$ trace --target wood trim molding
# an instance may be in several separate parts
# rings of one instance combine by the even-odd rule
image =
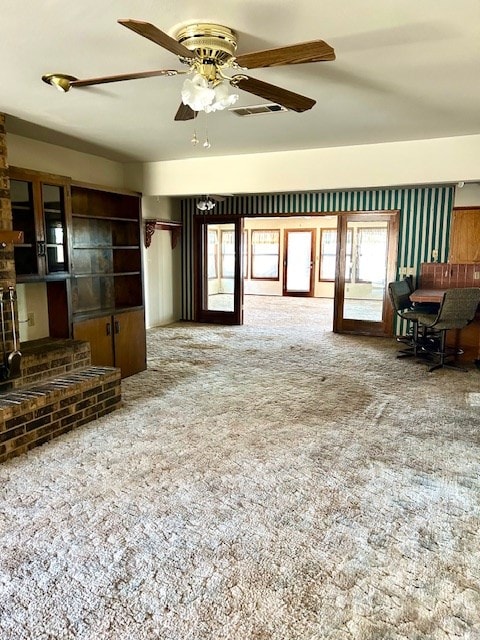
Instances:
[[[175,248],[181,235],[182,225],[183,223],[169,220],[147,219],[145,221],[145,225],[144,244],[147,249],[151,244],[151,240],[155,230],[167,230],[171,232],[171,245],[173,250]]]
[[[36,170],[26,169],[10,165],[9,168],[9,175],[10,179],[25,180],[38,180],[42,182],[50,182],[56,185],[70,185],[71,181],[70,177],[38,171]]]
[[[72,186],[76,187],[109,192],[110,193],[116,193],[122,195],[128,195],[132,196],[141,197],[142,193],[137,191],[118,187],[115,187],[82,181],[76,180],[71,180]]]

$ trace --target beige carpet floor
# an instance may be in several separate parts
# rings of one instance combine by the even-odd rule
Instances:
[[[473,368],[467,373],[445,370],[428,373],[422,364],[396,359],[395,341],[331,334],[331,307],[323,301],[289,299],[280,300],[247,300],[246,325],[237,328],[181,323],[148,331],[148,370],[123,382],[124,406],[116,412],[0,466],[0,640],[327,640],[474,640],[480,638],[480,372]]]

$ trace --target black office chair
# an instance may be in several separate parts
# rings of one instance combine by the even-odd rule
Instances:
[[[422,346],[425,338],[425,333],[419,336],[418,325],[418,320],[420,316],[427,317],[432,308],[428,305],[415,306],[410,299],[410,295],[412,292],[412,286],[408,279],[392,282],[388,284],[389,295],[394,310],[399,317],[406,320],[410,323],[411,331],[406,334],[408,335],[397,338],[399,341],[404,342],[408,345],[406,349],[401,349],[397,355],[399,358],[419,355],[421,346]],[[436,312],[429,317],[432,322],[436,317]]]
[[[444,294],[438,313],[432,318],[432,314],[419,314],[417,320],[419,325],[424,331],[433,332],[438,338],[436,348],[429,348],[428,344],[422,346],[426,353],[437,360],[428,370],[432,371],[442,367],[454,368],[466,371],[468,370],[452,363],[459,353],[459,349],[446,347],[446,332],[453,329],[462,329],[472,322],[480,302],[480,288],[470,287],[448,289]]]

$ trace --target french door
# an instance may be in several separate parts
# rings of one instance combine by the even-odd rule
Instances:
[[[243,219],[237,217],[205,215],[194,217],[195,281],[195,321],[224,324],[243,324],[243,284],[242,263]]]
[[[340,333],[350,333],[383,336],[391,336],[393,331],[393,311],[388,300],[387,284],[396,278],[396,270],[399,224],[399,211],[394,212],[356,213],[338,213],[337,244],[337,259],[334,304],[334,331]]]
[[[310,297],[314,295],[314,273],[315,237],[315,229],[303,229],[299,230],[285,230],[284,257],[284,268],[283,291],[283,296],[299,296]]]

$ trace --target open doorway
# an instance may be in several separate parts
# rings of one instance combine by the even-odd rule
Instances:
[[[196,251],[195,258],[196,263],[195,276],[195,316],[198,321],[222,324],[243,324],[243,286],[241,253],[242,249],[242,239],[243,219],[238,217],[221,217],[203,216],[195,218],[194,234]]]
[[[310,297],[314,296],[315,274],[314,264],[315,266],[316,229],[289,229],[285,229],[284,252],[284,266],[283,295],[287,296]]]
[[[312,315],[321,317],[324,330],[383,335],[388,323],[388,306],[385,298],[387,275],[395,265],[398,235],[387,233],[381,215],[390,219],[389,213],[378,213],[331,214],[311,216],[249,217],[243,218],[243,227],[233,224],[235,218],[219,217],[197,221],[197,320],[241,325],[243,310],[246,325],[250,323],[258,308],[264,308],[266,314],[272,314],[274,303],[282,298],[292,298],[292,304],[308,299],[313,300]],[[345,215],[355,216],[355,223],[343,228]],[[369,320],[369,325],[348,324]],[[379,222],[372,219],[374,215],[380,216]],[[259,299],[259,307],[255,304],[254,297]],[[339,284],[340,269],[343,275]],[[357,317],[361,310],[363,317]]]

